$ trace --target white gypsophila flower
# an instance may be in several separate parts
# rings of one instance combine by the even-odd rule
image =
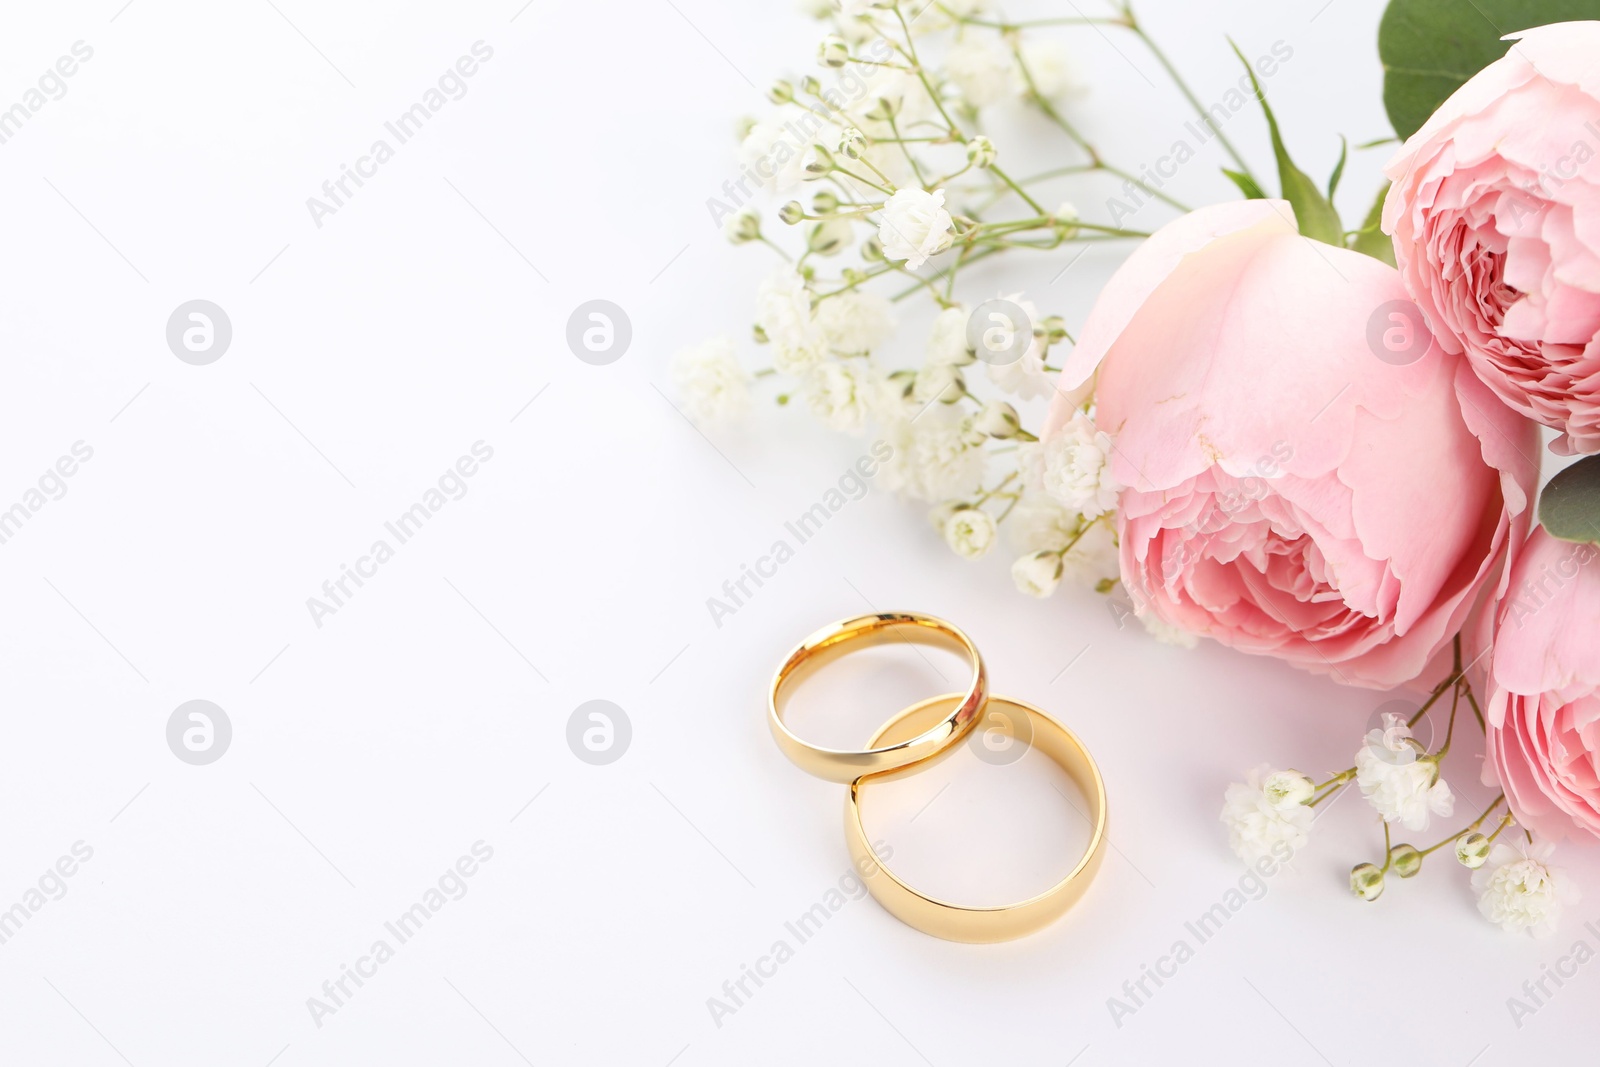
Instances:
[[[1383,726],[1369,731],[1355,758],[1358,786],[1386,823],[1401,823],[1407,830],[1418,831],[1428,828],[1431,813],[1447,818],[1453,811],[1454,797],[1446,783],[1439,777],[1437,761],[1424,758],[1404,718],[1387,712],[1382,719]]]
[[[1080,215],[1076,205],[1070,201],[1063,201],[1057,208],[1053,217],[1064,232],[1064,236],[1071,237],[1079,231],[1079,227],[1072,225],[1079,221]]]
[[[969,34],[953,44],[947,52],[944,63],[945,72],[967,101],[974,107],[984,107],[1001,99],[1011,91],[1014,74],[1010,55],[989,37]]]
[[[1040,38],[1025,40],[1020,46],[1021,60],[1026,69],[1026,76],[1019,68],[1016,85],[1019,92],[1027,93],[1031,78],[1032,88],[1042,97],[1051,100],[1078,93],[1083,88],[1076,75],[1076,70],[1067,47],[1061,40],[1053,38]]]
[[[980,508],[969,507],[956,510],[947,517],[943,530],[944,539],[951,549],[962,557],[970,560],[982,557],[992,548],[997,538],[997,527],[992,517]]]
[[[1282,806],[1288,804],[1308,804],[1315,795],[1315,783],[1303,773],[1292,770],[1272,772],[1262,783],[1262,792],[1274,806]]]
[[[1192,649],[1198,646],[1198,636],[1174,625],[1163,619],[1152,610],[1146,610],[1134,612],[1147,633],[1161,643],[1185,649]]]
[[[944,405],[912,407],[893,397],[891,390],[885,390],[889,397],[879,410],[885,424],[885,439],[895,452],[880,474],[888,488],[912,499],[931,503],[969,496],[977,491],[983,476],[987,457],[984,449],[971,447],[963,434],[960,416]]]
[[[800,375],[820,362],[826,355],[827,340],[813,319],[809,291],[799,274],[786,267],[771,275],[761,283],[757,293],[757,321],[772,347],[774,367],[782,373]]]
[[[1279,790],[1267,791],[1267,783],[1280,781],[1268,765],[1261,765],[1248,773],[1244,783],[1235,782],[1227,786],[1220,818],[1228,830],[1230,845],[1235,853],[1249,865],[1277,851],[1274,846],[1286,845],[1291,852],[1297,851],[1307,843],[1313,818],[1312,808]]]
[[[1084,520],[1087,524],[1063,560],[1063,579],[1073,584],[1093,588],[1103,581],[1114,580],[1120,576],[1120,564],[1116,533],[1111,523],[1102,518],[1101,520]]]
[[[1079,531],[1081,521],[1078,515],[1041,491],[1025,490],[1004,522],[1010,544],[1018,553],[1029,554],[1042,551],[1057,551],[1065,547]]]
[[[753,240],[760,236],[760,214],[752,205],[747,205],[725,218],[722,227],[722,233],[731,243],[740,244]]]
[[[818,222],[812,227],[807,236],[807,248],[809,252],[823,256],[832,256],[840,254],[851,247],[855,236],[850,218],[834,218]]]
[[[934,530],[943,537],[946,522],[955,511],[971,506],[967,501],[952,500],[943,502],[930,509],[927,517]]]
[[[864,157],[871,165],[868,171],[877,171],[887,178],[890,185],[896,187],[914,187],[920,180],[911,168],[903,145],[889,140],[874,141],[865,147]],[[883,190],[836,172],[835,178],[843,178],[855,191],[857,201],[875,200],[883,195]],[[878,136],[888,136],[886,132]],[[875,179],[876,175],[869,176]]]
[[[1023,399],[1035,399],[1050,395],[1052,388],[1049,374],[1045,369],[1045,347],[1042,338],[1032,330],[1042,320],[1037,307],[1018,292],[1000,298],[1021,310],[1024,322],[1012,322],[1008,315],[998,314],[991,316],[994,321],[984,333],[984,344],[992,353],[1009,355],[1017,348],[1023,349],[1020,355],[1001,363],[985,360],[987,375],[997,388]],[[1026,339],[1017,335],[1023,328],[1030,332]]]
[[[1012,565],[1011,572],[1015,584],[1019,591],[1027,595],[1044,599],[1054,593],[1061,581],[1063,573],[1063,560],[1059,554],[1051,551],[1041,551],[1017,559]]]
[[[814,319],[829,347],[841,353],[860,354],[874,350],[893,333],[895,324],[890,301],[878,293],[849,288],[819,301],[815,307]]]
[[[1044,452],[1038,440],[1018,443],[1015,455],[1016,464],[1022,489],[1027,492],[1040,494],[1049,497],[1044,485]]]
[[[820,143],[831,148],[837,145],[840,132],[839,127],[822,121],[812,112],[800,108],[773,113],[755,122],[746,134],[739,149],[739,160],[773,193],[783,193],[800,184],[805,178],[803,167],[812,144]]]
[[[928,258],[949,248],[953,240],[953,224],[950,214],[944,207],[945,192],[941,189],[931,193],[915,188],[903,188],[892,195],[884,205],[877,235],[888,260],[905,261],[907,268],[919,268]]]
[[[1122,486],[1112,473],[1110,464],[1111,440],[1088,416],[1080,411],[1058,432],[1042,445],[1039,456],[1042,461],[1042,480],[1045,490],[1066,506],[1091,519],[1115,509]]]
[[[948,404],[958,402],[966,391],[965,380],[959,368],[942,364],[927,365],[916,373],[911,398],[919,403],[926,404],[937,400]]]
[[[871,17],[846,17],[842,16],[832,20],[835,33],[852,47],[857,49],[884,35]]]
[[[716,337],[699,345],[681,350],[672,357],[671,373],[690,417],[697,422],[725,421],[747,413],[751,405],[751,377],[736,357],[733,341],[726,337]]]
[[[892,137],[895,129],[904,131],[920,123],[938,119],[938,110],[923,81],[915,72],[878,66],[871,76],[864,96],[847,114],[859,117],[859,125],[870,134],[883,137]],[[882,115],[893,115],[893,125]]]
[[[863,361],[855,360],[845,363],[829,360],[819,364],[808,373],[804,388],[806,402],[812,413],[830,429],[854,435],[863,432],[872,414],[872,399],[879,382],[871,367]]]
[[[1554,845],[1541,839],[1531,844],[1496,842],[1489,855],[1488,863],[1474,872],[1470,881],[1477,895],[1480,914],[1509,932],[1525,930],[1536,937],[1544,937],[1554,932],[1564,908],[1579,903],[1580,890],[1563,869],[1549,865]]]
[[[932,365],[963,366],[973,361],[973,352],[968,346],[966,334],[968,313],[958,305],[941,310],[934,319],[927,346],[927,364]]]

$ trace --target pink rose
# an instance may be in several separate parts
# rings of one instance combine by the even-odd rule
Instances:
[[[1423,330],[1397,353],[1384,332],[1416,315],[1395,270],[1368,256],[1303,239],[1285,202],[1256,200],[1205,208],[1167,225],[1133,253],[1102,293],[1062,374],[1061,389],[1075,390],[1097,373],[1097,422],[1112,436],[1111,471],[1123,486],[1118,513],[1122,578],[1137,606],[1170,625],[1359,685],[1388,689],[1414,679],[1462,627],[1484,587],[1500,575],[1509,544],[1524,537],[1537,473],[1535,428],[1497,401],[1462,361],[1448,358]],[[1043,434],[1048,442],[1073,416],[1072,392],[1057,395]]]
[[[1453,94],[1387,165],[1392,184],[1383,211],[1383,229],[1393,235],[1396,257],[1407,289],[1446,350],[1464,353],[1479,375],[1505,403],[1564,434],[1551,447],[1562,454],[1600,450],[1600,63],[1600,22],[1572,22],[1524,31],[1503,58],[1488,66]]]
[[[1585,833],[1600,837],[1600,559],[1596,547],[1560,541],[1538,527],[1513,565],[1509,587],[1498,609],[1488,691],[1485,776],[1496,775],[1518,820],[1537,833],[1554,838]]]

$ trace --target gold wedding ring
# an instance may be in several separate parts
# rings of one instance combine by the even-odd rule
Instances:
[[[988,943],[1015,939],[1044,927],[1065,913],[1083,894],[1100,866],[1105,838],[1107,813],[1104,783],[1094,760],[1078,737],[1040,709],[1019,701],[992,695],[987,706],[1001,714],[988,717],[990,723],[1016,737],[1018,724],[1025,720],[1032,731],[1027,743],[1059,764],[1078,785],[1088,802],[1091,836],[1083,855],[1063,878],[1043,892],[1018,903],[993,907],[968,907],[939,900],[912,888],[883,866],[869,840],[862,819],[860,800],[863,789],[872,782],[897,779],[927,768],[928,764],[863,776],[850,783],[845,814],[845,829],[850,854],[870,892],[887,911],[911,927],[947,940],[972,943]],[[960,693],[927,699],[900,712],[872,737],[869,746],[891,746],[923,735],[934,725],[945,722],[965,698]]]
[[[769,691],[768,722],[779,747],[792,762],[817,777],[849,784],[844,825],[850,855],[869,891],[887,911],[911,927],[947,940],[987,944],[1021,937],[1056,920],[1082,896],[1100,866],[1106,837],[1107,808],[1105,786],[1095,761],[1076,735],[1043,711],[1021,701],[990,695],[982,657],[966,633],[946,621],[916,613],[874,613],[842,621],[812,634],[789,654],[774,676]],[[1075,781],[1088,801],[1091,838],[1071,870],[1051,887],[1026,900],[1004,906],[963,906],[936,899],[909,886],[885,867],[867,835],[861,812],[861,793],[868,784],[901,778],[923,770],[955,750],[956,744],[972,730],[984,708],[994,712],[990,727],[1052,759]],[[834,750],[811,744],[797,737],[782,720],[786,686],[850,651],[896,640],[945,648],[968,656],[974,676],[966,692],[928,698],[901,711],[876,731],[862,750]]]
[[[987,674],[980,654],[970,638],[956,626],[927,614],[885,611],[842,621],[813,633],[790,653],[774,676],[769,691],[769,725],[779,747],[790,760],[809,773],[827,780],[848,783],[864,775],[888,772],[919,764],[955,744],[971,730],[988,697]],[[882,732],[863,750],[835,750],[811,744],[794,734],[782,720],[787,688],[820,667],[853,650],[895,641],[942,648],[965,655],[970,661],[974,677],[965,693],[938,700],[942,715],[918,717],[922,729],[885,739]],[[925,700],[918,708],[930,706]]]

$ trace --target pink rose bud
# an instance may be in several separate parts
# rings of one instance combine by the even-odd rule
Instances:
[[[1098,374],[1096,422],[1112,439],[1110,470],[1123,488],[1117,503],[1121,574],[1136,605],[1169,625],[1357,685],[1390,689],[1418,677],[1463,627],[1483,592],[1500,578],[1510,546],[1523,540],[1537,475],[1535,427],[1496,400],[1462,360],[1447,357],[1422,326],[1395,270],[1370,257],[1299,236],[1286,202],[1254,200],[1203,208],[1164,227],[1131,255],[1103,291],[1066,363],[1043,435],[1045,445],[1072,423],[1076,388]]]
[[[1519,822],[1545,838],[1600,836],[1600,734],[1595,733],[1600,711],[1600,548],[1557,540],[1538,527],[1518,556],[1497,613],[1486,715],[1488,723],[1484,775],[1496,775]]]
[[[1600,65],[1600,22],[1572,22],[1523,31],[1507,53],[1459,88],[1405,144],[1385,169],[1393,182],[1384,207],[1382,229],[1393,235],[1396,258],[1407,289],[1446,351],[1464,354],[1495,394],[1519,411],[1564,433],[1551,447],[1564,454],[1600,450]]]

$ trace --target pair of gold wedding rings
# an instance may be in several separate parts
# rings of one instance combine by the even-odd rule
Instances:
[[[1096,762],[1075,735],[1043,711],[1023,702],[989,694],[986,667],[972,639],[951,623],[925,614],[892,612],[863,615],[822,628],[795,647],[776,672],[769,691],[768,722],[781,751],[796,765],[817,777],[849,784],[844,826],[851,857],[873,897],[889,912],[913,928],[949,940],[982,944],[1015,939],[1050,924],[1081,897],[1100,865],[1106,830],[1106,792]],[[1064,877],[1042,893],[1017,903],[992,907],[965,906],[942,901],[914,889],[884,867],[868,839],[861,812],[861,794],[866,784],[901,778],[925,769],[949,754],[982,720],[986,730],[1000,730],[1054,760],[1076,782],[1088,802],[1091,836],[1083,854]],[[863,750],[827,749],[799,738],[783,720],[790,690],[811,673],[851,651],[896,641],[947,649],[969,659],[973,679],[965,692],[928,698],[899,712],[875,732]]]

